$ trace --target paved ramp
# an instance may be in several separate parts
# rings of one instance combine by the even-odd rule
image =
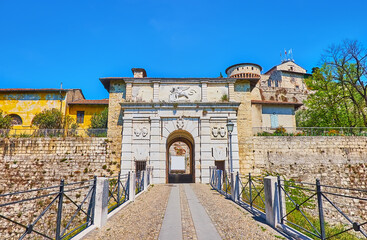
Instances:
[[[266,240],[283,238],[278,232],[266,225],[253,219],[252,215],[218,193],[205,184],[158,184],[151,187],[133,202],[128,205],[109,219],[106,225],[101,229],[97,229],[89,233],[84,239],[112,240],[133,239],[190,240],[197,240],[238,239],[261,239]]]

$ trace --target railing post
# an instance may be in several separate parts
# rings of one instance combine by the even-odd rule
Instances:
[[[144,181],[143,180],[144,184],[144,191],[146,191],[148,186],[148,182],[147,175],[148,172],[147,171],[143,171],[143,175]]]
[[[285,207],[285,201],[284,204],[282,200],[282,195],[281,182],[280,176],[277,176],[277,180],[278,194],[279,213],[280,220],[281,224],[284,224],[283,213],[283,203],[284,205]]]
[[[222,180],[221,182],[222,176],[222,170],[217,170],[217,187],[218,191],[221,191],[222,189]]]
[[[93,225],[94,219],[94,215],[92,218],[91,215],[92,214],[94,214],[95,198],[96,192],[96,188],[97,178],[95,175],[94,177],[92,189],[92,193],[89,204],[87,214],[87,222],[89,222],[89,224],[86,225],[88,226]],[[91,219],[90,223],[89,221],[89,219]],[[92,212],[93,210],[93,213]]]
[[[250,204],[251,210],[253,209],[253,205],[251,204],[253,204],[252,199],[252,186],[251,173],[249,173],[248,177],[249,179],[248,178],[249,183],[248,181],[249,185],[249,190],[250,200]]]
[[[129,173],[130,177],[129,182],[129,199],[130,201],[134,201],[135,199],[135,188],[136,182],[135,178],[136,176],[134,172],[135,171],[130,171]]]
[[[108,209],[109,182],[107,177],[99,177],[97,178],[96,191],[95,201],[94,218],[94,224],[98,227],[100,228],[105,225],[107,221]]]
[[[60,233],[61,228],[62,212],[63,199],[64,191],[64,181],[63,178],[60,182],[60,188],[58,204],[57,214],[56,231],[56,240],[60,240],[61,238]]]
[[[279,194],[279,190],[277,187],[277,178],[273,176],[268,176],[264,178],[264,185],[265,205],[266,221],[268,224],[274,228],[276,228],[279,221],[280,209],[279,200],[278,198]]]
[[[241,190],[240,189],[239,172],[237,172],[234,178],[235,179],[234,182],[234,187],[232,191],[232,200],[236,202],[238,202],[240,199],[240,194]],[[231,174],[234,176],[234,173]]]
[[[120,202],[121,193],[120,192],[120,177],[121,173],[120,170],[118,174],[117,187],[117,200],[118,200],[117,204],[121,203]]]
[[[326,236],[325,235],[325,229],[324,216],[323,211],[322,198],[322,194],[321,190],[320,181],[319,179],[316,179],[316,188],[317,192],[318,208],[319,214],[320,226],[321,240],[324,240]]]

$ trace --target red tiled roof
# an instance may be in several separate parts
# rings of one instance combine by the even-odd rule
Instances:
[[[303,104],[304,103],[294,102],[287,102],[271,101],[255,100],[251,100],[251,103],[254,104],[268,104],[277,105],[275,104],[284,105],[289,105],[302,106]]]
[[[68,104],[79,105],[108,105],[109,103],[109,99],[92,100],[82,99],[81,100],[73,101],[75,102],[71,102]]]
[[[30,92],[43,91],[47,92],[62,91],[81,90],[79,89],[66,89],[48,88],[35,89],[29,88],[0,88],[0,92]]]

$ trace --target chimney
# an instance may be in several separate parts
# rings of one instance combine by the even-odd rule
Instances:
[[[133,68],[131,69],[134,75],[134,78],[143,78],[147,77],[147,76],[146,72],[144,68]]]

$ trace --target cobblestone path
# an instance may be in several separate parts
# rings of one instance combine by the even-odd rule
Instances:
[[[177,184],[173,185],[155,185],[145,193],[112,217],[102,229],[97,229],[88,234],[84,239],[87,240],[101,239],[105,240],[124,239],[181,239],[185,240],[192,239],[197,239],[201,240],[210,239],[260,239],[285,239],[282,235],[265,224],[254,220],[252,215],[223,196],[211,189],[209,185],[203,184]]]
[[[89,240],[114,240],[137,239],[158,239],[162,221],[164,217],[168,199],[171,189],[169,185],[155,185],[150,187],[148,191],[144,193],[127,206],[121,210],[108,220],[107,224],[101,229],[97,229],[88,234],[84,239]]]

